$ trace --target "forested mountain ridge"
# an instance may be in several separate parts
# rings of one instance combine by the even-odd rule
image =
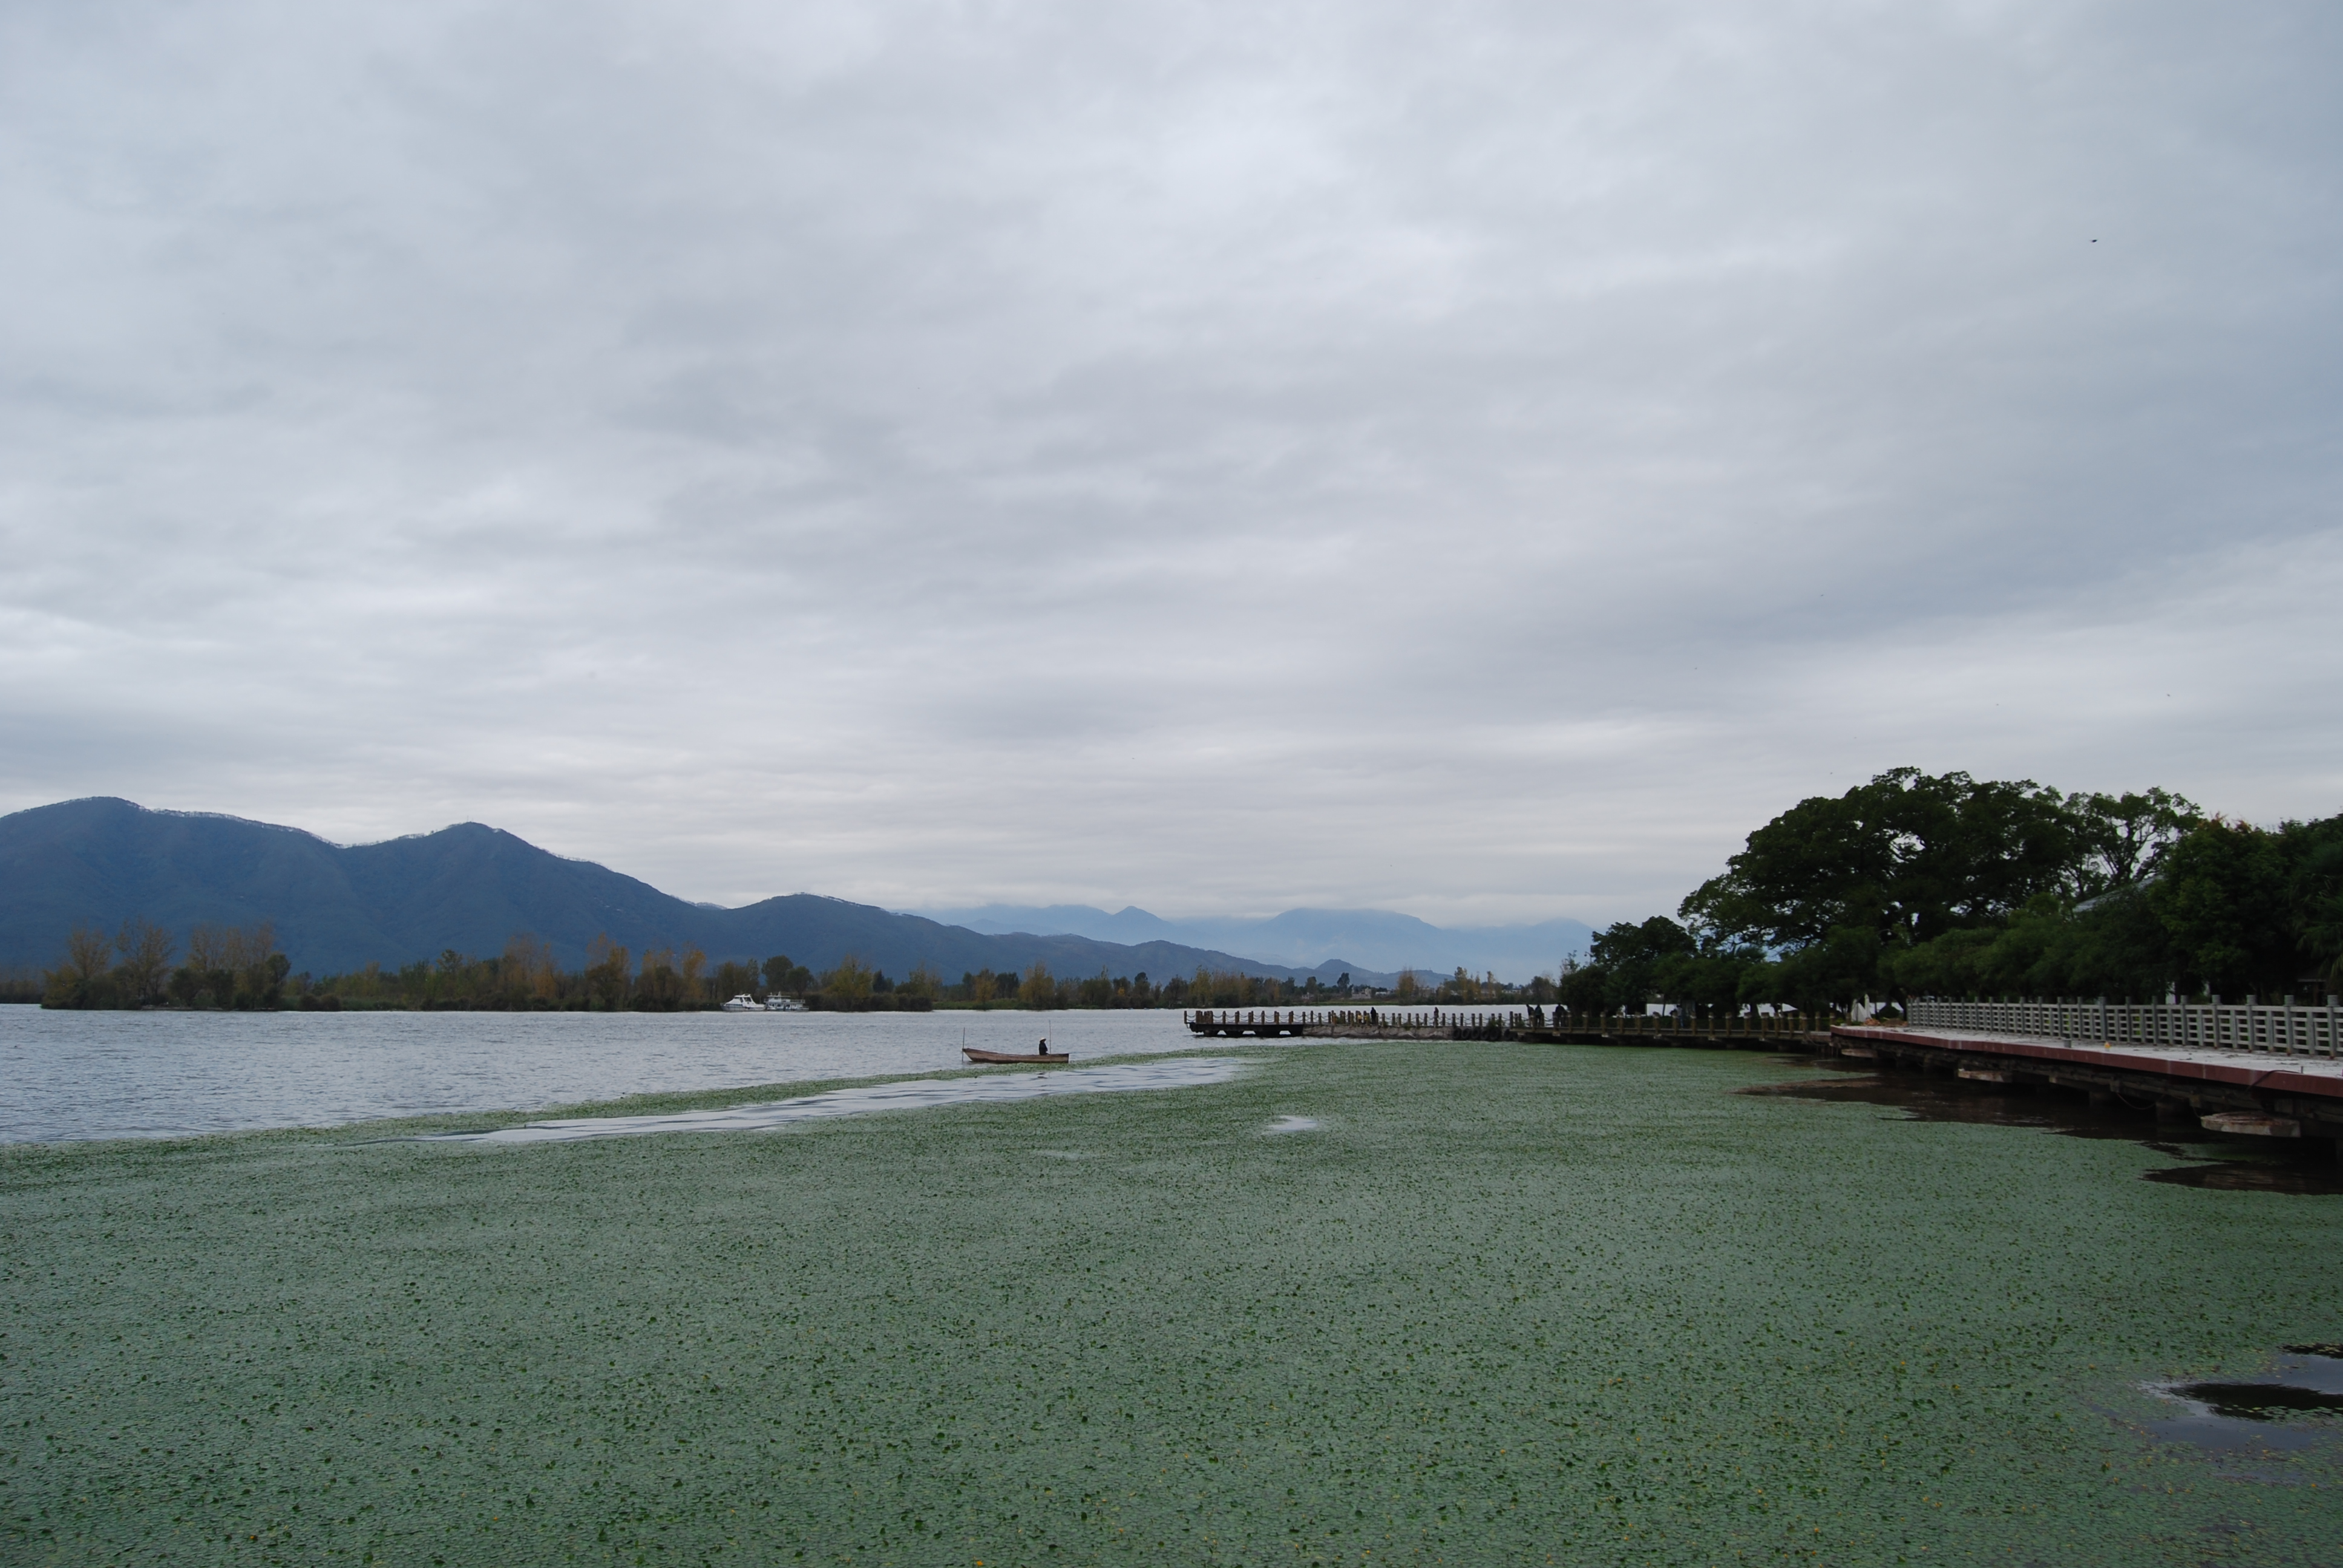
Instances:
[[[849,956],[898,974],[922,964],[947,977],[985,969],[1011,972],[1040,961],[1060,975],[1151,973],[1159,980],[1198,968],[1296,979],[1316,972],[1168,942],[1115,944],[1071,936],[990,935],[823,896],[794,893],[729,910],[694,904],[596,863],[559,858],[506,831],[472,822],[370,845],[339,846],[299,829],[224,816],[150,809],[119,799],[92,797],[0,816],[0,966],[35,967],[55,962],[65,933],[77,925],[111,929],[133,916],[157,923],[182,939],[198,922],[237,927],[269,920],[295,969],[322,974],[434,958],[444,950],[493,955],[518,931],[533,932],[565,967],[580,967],[598,935],[634,949],[697,946],[715,960],[789,954],[799,963],[827,969]]]

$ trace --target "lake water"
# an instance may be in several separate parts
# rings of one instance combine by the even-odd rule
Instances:
[[[2293,1568],[2336,1562],[2343,1440],[2343,1198],[2148,1181],[2158,1124],[2064,1097],[1722,1051],[1388,1041],[1263,1050],[1229,1041],[1105,1062],[1096,1047],[1180,1044],[1177,1016],[1049,1015],[1073,1067],[949,1075],[958,1019],[11,1018],[75,1049],[140,1027],[146,1072],[176,1030],[220,1052],[271,1035],[277,1060],[392,1030],[407,1056],[464,1091],[340,1101],[345,1113],[602,1092],[735,1060],[735,1081],[927,1058],[886,1088],[763,1090],[719,1098],[766,1103],[457,1141],[387,1136],[482,1122],[171,1148],[148,1141],[0,1149],[7,1277],[0,1562],[445,1560],[454,1568],[608,1554],[619,1561],[1124,1563],[2035,1563]],[[995,1014],[1001,1044],[1031,1040],[1041,1020]]]
[[[679,1091],[940,1070],[965,1066],[961,1042],[1000,1051],[1029,1050],[1041,1036],[1076,1058],[1176,1050],[1194,1044],[1177,1010],[1031,1012],[652,1014],[346,1012],[340,1013],[73,1012],[0,1006],[0,1142],[183,1136],[273,1127],[334,1125],[393,1117],[544,1108],[652,1091]]]
[[[1083,1068],[1071,1066],[859,1085],[788,1099],[670,1113],[550,1119],[505,1128],[420,1135],[411,1141],[518,1145],[686,1132],[771,1131],[809,1121],[875,1112],[976,1104],[1001,1104],[1059,1095],[1139,1091],[1228,1082],[1243,1073],[1247,1063],[1236,1059],[1182,1056]],[[1280,1122],[1308,1122],[1306,1118],[1283,1117]],[[1277,1124],[1271,1132],[1298,1130]]]

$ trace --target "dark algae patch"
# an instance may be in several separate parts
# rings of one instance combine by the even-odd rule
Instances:
[[[2343,1201],[2140,1182],[2135,1145],[1737,1092],[1785,1070],[1733,1053],[1390,1042],[1246,1051],[1254,1070],[1230,1083],[840,1118],[783,1132],[665,1135],[520,1146],[366,1141],[367,1131],[0,1151],[0,1561],[14,1563],[2332,1563],[2342,1511],[2331,1413],[2280,1411],[2250,1463],[2164,1431],[2184,1387],[2303,1382],[2284,1366],[2343,1336]]]

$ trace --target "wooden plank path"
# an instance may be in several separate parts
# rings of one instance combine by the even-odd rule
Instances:
[[[2048,1087],[2085,1091],[2095,1103],[2151,1112],[2161,1121],[2197,1124],[2213,1131],[2291,1140],[2328,1140],[2343,1157],[2343,1060],[2302,1049],[2292,1054],[2236,1045],[2159,1045],[2131,1040],[1976,1031],[1905,1023],[1835,1028],[1827,1050],[1845,1057],[2015,1088]]]
[[[2143,1010],[2102,1009],[2099,1005],[2006,1004],[2035,1010],[1974,1018],[2005,1027],[1993,1030],[1926,1022],[1854,1024],[1806,1014],[1715,1018],[1570,1013],[1567,1010],[1426,1008],[1195,1010],[1182,1019],[1197,1037],[1482,1041],[1790,1050],[1834,1054],[1879,1066],[1946,1075],[2017,1091],[2036,1087],[2080,1091],[2100,1105],[2127,1107],[2163,1121],[2278,1139],[2326,1140],[2343,1159],[2343,1054],[2338,1054],[2334,1005],[2298,1008],[2289,1003],[2242,1020],[2157,1020]],[[2114,1039],[2092,1039],[2087,1027],[2105,1020]]]

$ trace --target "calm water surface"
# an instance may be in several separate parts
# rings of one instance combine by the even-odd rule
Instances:
[[[422,1114],[533,1109],[649,1091],[678,1091],[961,1068],[960,1042],[999,1050],[1027,1050],[1042,1035],[1080,1061],[1086,1057],[1181,1050],[1193,1043],[1177,1011],[946,1012],[926,1014],[204,1013],[66,1012],[0,1006],[0,1141],[180,1136],[270,1127],[327,1125]]]
[[[411,1141],[512,1145],[686,1132],[770,1131],[813,1121],[875,1112],[980,1103],[996,1104],[1068,1094],[1135,1091],[1229,1082],[1242,1074],[1247,1063],[1234,1059],[1184,1056],[1148,1061],[1125,1061],[1088,1068],[1068,1066],[1019,1072],[997,1072],[927,1080],[895,1080],[778,1101],[665,1114],[596,1116],[541,1121],[496,1130],[422,1135]]]

